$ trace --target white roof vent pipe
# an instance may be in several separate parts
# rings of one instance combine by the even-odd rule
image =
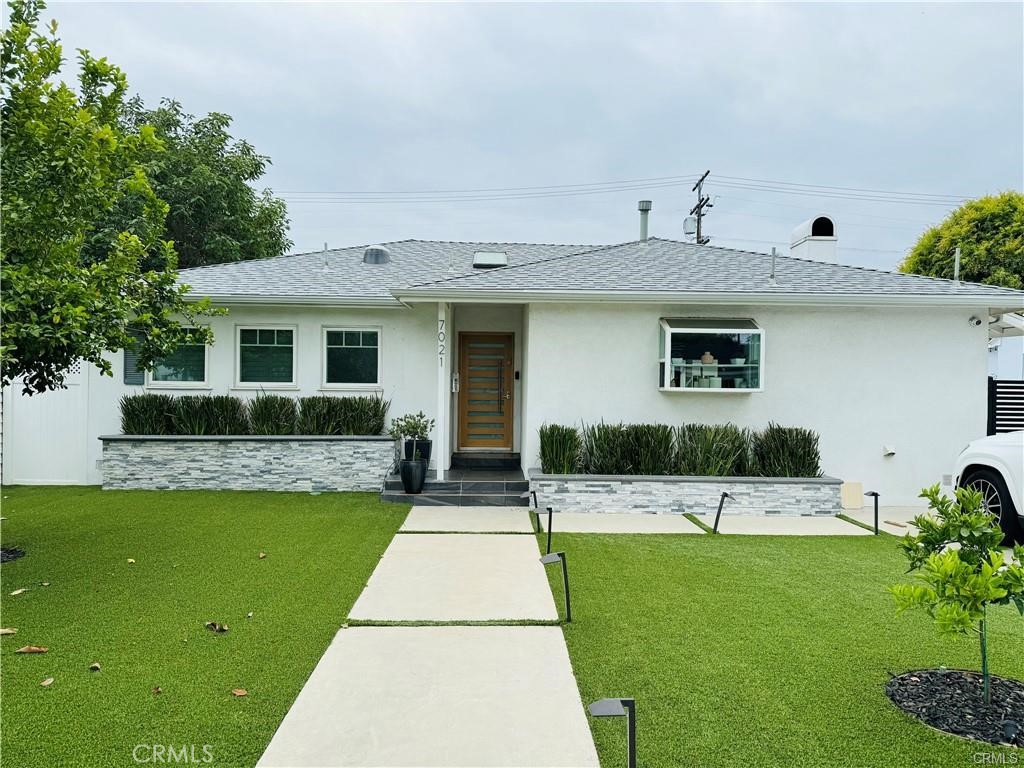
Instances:
[[[649,214],[652,208],[652,201],[648,200],[640,200],[638,203],[638,210],[640,213],[640,232],[639,243],[647,243],[648,239],[648,224]]]
[[[385,264],[390,262],[391,258],[389,250],[383,246],[370,246],[365,249],[362,261],[366,264]]]
[[[793,257],[822,262],[837,263],[837,231],[835,223],[831,217],[823,214],[806,221],[797,226],[793,231],[791,237],[791,253]]]

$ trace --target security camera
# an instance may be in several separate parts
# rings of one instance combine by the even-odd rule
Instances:
[[[969,324],[974,327],[980,326],[982,324],[982,320],[976,316],[971,316],[969,319]]]

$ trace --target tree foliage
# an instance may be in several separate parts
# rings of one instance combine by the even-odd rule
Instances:
[[[0,120],[0,159],[4,178],[0,190],[0,265],[2,328],[0,339],[0,378],[4,385],[20,377],[26,394],[62,387],[66,373],[79,359],[92,363],[109,375],[112,368],[103,353],[131,346],[139,351],[140,363],[147,366],[185,341],[209,341],[208,330],[186,330],[209,306],[185,303],[186,287],[176,285],[176,254],[171,243],[160,240],[168,207],[154,192],[144,166],[161,152],[161,143],[150,126],[127,132],[118,126],[128,82],[120,68],[80,50],[78,92],[57,79],[64,61],[55,21],[44,32],[36,31],[44,3],[38,0],[12,0],[10,20],[0,39]],[[83,245],[93,242],[100,223],[115,207],[133,211],[133,226],[108,232],[98,258],[83,259]]]
[[[1009,191],[998,195],[984,197],[968,202],[948,216],[941,224],[926,231],[900,266],[900,271],[950,279],[954,277],[954,254],[957,247],[961,248],[961,280],[977,282],[1020,289],[1024,288],[1024,193]]]
[[[178,102],[164,99],[156,109],[147,109],[138,97],[125,103],[120,118],[122,130],[130,134],[152,128],[164,149],[146,163],[147,173],[157,197],[169,205],[162,237],[173,242],[181,268],[283,255],[292,244],[287,236],[288,224],[285,204],[268,190],[258,193],[249,185],[262,177],[270,161],[245,140],[234,140],[228,131],[232,119],[227,114],[213,113],[198,119],[186,113]],[[112,232],[131,226],[137,219],[137,209],[130,200],[124,200],[112,212],[93,242],[100,252]],[[89,247],[90,256],[95,256],[95,248]]]
[[[958,488],[954,500],[941,494],[937,484],[921,492],[935,515],[918,515],[914,521],[918,535],[907,534],[900,544],[909,561],[911,571],[916,571],[917,583],[896,585],[890,588],[900,611],[915,607],[925,609],[934,620],[940,633],[949,635],[978,633],[980,642],[983,680],[986,701],[990,690],[987,657],[986,617],[988,606],[1012,604],[1024,616],[1024,548],[1016,547],[1012,558],[1005,559],[1000,544],[1004,537],[995,517],[984,508],[981,492],[968,488]]]

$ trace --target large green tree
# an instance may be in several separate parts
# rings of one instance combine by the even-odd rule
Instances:
[[[40,0],[10,0],[10,20],[0,39],[0,172],[0,314],[0,384],[20,378],[26,394],[62,387],[68,369],[82,359],[111,374],[111,366],[104,354],[127,347],[136,348],[144,367],[173,350],[181,342],[210,339],[207,330],[188,331],[210,307],[185,302],[186,287],[176,284],[177,259],[172,243],[160,239],[168,206],[155,194],[144,167],[160,154],[161,143],[150,126],[127,132],[119,124],[128,83],[121,69],[80,50],[78,92],[58,79],[64,59],[55,21],[39,32]],[[116,207],[134,212],[132,226],[108,232],[100,248],[95,241],[96,230]],[[96,247],[96,259],[82,256],[86,242]]]
[[[232,119],[223,113],[213,113],[198,119],[186,113],[178,102],[165,99],[156,109],[147,109],[138,97],[125,103],[121,118],[122,130],[129,134],[152,128],[164,149],[146,164],[148,177],[158,198],[166,202],[169,207],[162,238],[173,241],[180,268],[282,255],[292,244],[287,236],[288,224],[285,204],[268,190],[257,192],[251,185],[262,177],[270,161],[245,140],[234,140],[228,131]],[[112,212],[102,231],[96,233],[95,243],[101,251],[111,232],[132,224],[138,215],[131,201],[126,200]],[[94,247],[87,250],[93,256]]]
[[[948,216],[941,224],[926,231],[900,266],[902,272],[925,275],[950,279],[954,277],[954,257],[956,248],[961,247],[961,264],[960,279],[965,280],[1020,289],[1024,287],[1024,193],[1010,191],[997,195],[984,197],[968,202]]]

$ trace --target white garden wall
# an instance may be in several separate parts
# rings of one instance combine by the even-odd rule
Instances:
[[[826,309],[585,304],[576,305],[532,304],[524,324],[529,353],[524,395],[530,406],[524,420],[523,466],[539,465],[538,428],[544,423],[612,422],[731,423],[762,428],[769,421],[812,428],[820,433],[824,473],[881,492],[883,505],[917,505],[920,487],[942,481],[965,443],[984,434],[986,421],[986,327],[969,324],[970,315],[986,316],[986,309],[966,310],[851,308]],[[659,317],[752,317],[764,331],[764,392],[658,392]],[[883,457],[883,445],[895,448],[895,455]]]

